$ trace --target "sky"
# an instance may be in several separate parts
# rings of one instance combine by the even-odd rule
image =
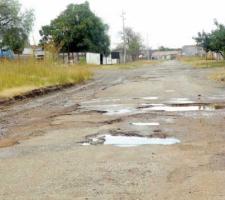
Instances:
[[[111,38],[111,48],[115,47],[120,41],[120,37],[119,33],[122,29],[122,20],[121,15],[123,10],[126,14],[125,26],[132,27],[135,31],[141,33],[144,44],[152,48],[158,48],[159,46],[163,46],[173,48],[179,48],[185,45],[190,45],[195,43],[192,38],[200,31],[204,30],[207,31],[211,31],[214,27],[214,19],[217,19],[221,23],[225,23],[225,0],[147,0],[89,0],[91,9],[97,16],[101,17],[103,21],[109,25],[109,34]],[[71,3],[82,3],[86,0],[20,0],[23,9],[34,9],[36,18],[35,24],[31,36],[31,43],[37,44],[40,38],[39,31],[43,25],[49,24],[51,20],[57,17],[62,11],[66,9],[67,5]]]

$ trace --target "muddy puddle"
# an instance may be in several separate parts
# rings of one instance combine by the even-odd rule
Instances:
[[[144,97],[140,99],[147,100],[158,100],[160,98],[158,97]]]
[[[108,111],[104,114],[107,115],[118,115],[129,114],[135,112],[135,110],[130,108],[123,108],[125,109],[111,110],[106,110]]]
[[[151,111],[166,112],[188,112],[193,111],[191,112],[202,111],[213,111],[223,109],[225,109],[225,104],[223,103],[219,103],[215,104],[211,103],[200,103],[191,101],[189,98],[173,98],[169,100],[169,103],[160,104],[154,103],[143,103],[138,105],[137,103],[117,104],[104,104],[104,103],[100,105],[99,104],[95,105],[83,105],[84,110],[85,109],[98,111],[103,113],[102,114],[111,116],[118,115],[131,115],[135,114],[146,113]],[[152,100],[155,98],[159,98],[157,97],[141,97],[141,99],[145,98],[145,100]]]
[[[100,111],[105,115],[111,116],[120,115],[129,115],[141,113],[146,113],[150,111],[167,112],[188,112],[193,111],[191,112],[200,111],[213,111],[223,109],[225,109],[225,105],[202,104],[198,103],[192,103],[182,102],[184,103],[178,102],[180,103],[164,104],[142,104],[138,107],[134,108],[135,105],[132,105],[133,107],[120,104],[121,105],[104,105],[100,106],[88,107],[87,108],[98,111]]]
[[[136,126],[158,126],[161,124],[157,122],[137,122],[135,123],[131,123],[131,125]]]
[[[113,135],[108,134],[104,135],[101,135],[97,137],[93,138],[88,142],[85,142],[81,144],[84,146],[101,144],[104,145],[111,145],[119,147],[134,147],[144,145],[172,145],[180,143],[180,140],[179,140],[175,138],[151,138],[147,137],[129,136],[118,136],[120,135],[115,136]]]
[[[171,137],[161,137],[163,138],[155,137],[146,137],[135,135],[137,136],[119,135],[103,134],[105,135],[99,135],[91,138],[90,137],[88,142],[83,142],[82,144],[83,146],[98,145],[110,145],[118,147],[136,147],[144,145],[172,145],[179,144],[181,141],[175,138]]]
[[[225,106],[223,105],[204,104],[193,103],[179,103],[175,104],[152,104],[146,105],[146,104],[141,107],[138,107],[145,111],[158,111],[175,112],[180,112],[197,111],[213,111],[221,109],[225,109]]]
[[[169,101],[172,103],[175,103],[180,104],[178,103],[185,104],[183,103],[187,104],[190,104],[195,102],[193,101],[192,101],[188,98],[173,98]]]

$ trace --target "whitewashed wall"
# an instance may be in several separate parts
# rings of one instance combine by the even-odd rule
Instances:
[[[109,65],[118,64],[118,60],[116,59],[112,59],[111,55],[107,56],[109,57],[103,57],[103,64],[105,65]]]
[[[100,61],[100,54],[96,53],[86,53],[86,60],[87,64],[91,64],[100,65],[101,64]]]

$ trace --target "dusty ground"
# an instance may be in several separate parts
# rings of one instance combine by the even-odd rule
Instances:
[[[43,97],[25,101],[6,107],[2,107],[0,111],[0,146],[5,148],[0,148],[0,199],[6,200],[43,199],[70,199],[137,200],[147,199],[156,200],[225,200],[225,109],[212,110],[215,104],[222,109],[225,101],[225,86],[208,79],[208,77],[213,71],[209,69],[195,69],[175,61],[170,61],[154,66],[147,66],[135,69],[125,70],[103,70],[98,72],[94,80],[85,85],[72,88]],[[127,148],[105,145],[82,146],[80,142],[85,141],[87,136],[95,134],[110,133],[110,132],[129,133],[135,133],[145,136],[161,134],[179,139],[182,143],[170,146],[148,145]],[[166,104],[173,106],[207,105],[211,103],[207,110],[183,111],[174,111],[152,110],[150,104]],[[131,125],[132,122],[158,122],[161,126],[141,127]],[[122,110],[129,112],[121,114]]]

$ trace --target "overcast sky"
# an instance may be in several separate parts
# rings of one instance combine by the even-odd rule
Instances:
[[[194,42],[192,38],[197,32],[202,30],[209,31],[214,28],[213,21],[215,19],[222,23],[225,23],[225,0],[137,0],[89,0],[92,11],[93,11],[107,23],[110,27],[109,33],[111,37],[111,41],[113,48],[120,41],[118,32],[122,30],[122,23],[121,14],[123,9],[126,13],[126,26],[132,27],[136,31],[141,33],[143,39],[147,44],[147,34],[149,39],[149,46],[156,48],[162,45],[168,47],[181,47],[182,45],[193,44]],[[20,0],[24,8],[32,8],[35,10],[36,20],[33,32],[32,34],[37,44],[40,38],[39,33],[41,26],[49,24],[51,20],[57,17],[66,7],[69,3],[81,3],[85,0]]]

